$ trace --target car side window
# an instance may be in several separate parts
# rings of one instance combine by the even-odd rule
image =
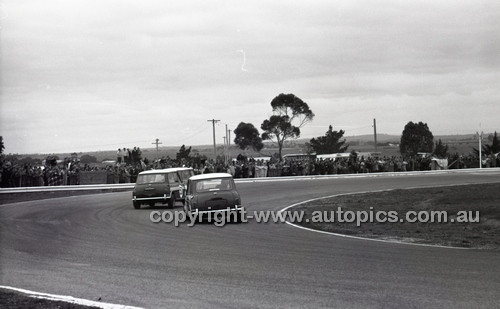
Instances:
[[[231,184],[231,180],[227,179],[223,179],[225,180],[222,180],[220,188],[222,190],[230,190],[232,188]]]
[[[196,183],[196,192],[200,192],[204,190],[204,183],[201,181],[200,181]]]
[[[188,178],[194,175],[193,171],[191,170],[186,170],[184,171],[179,171],[178,173],[179,177],[182,182],[187,182]]]
[[[158,175],[153,175],[155,176],[154,178],[154,182],[158,183],[162,183],[165,182],[165,176],[161,174],[156,174]]]
[[[175,183],[176,183],[180,182],[179,178],[176,172],[172,173],[168,173],[167,176],[168,174],[168,181],[170,184]]]

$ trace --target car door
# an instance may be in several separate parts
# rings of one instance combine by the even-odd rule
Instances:
[[[194,175],[194,173],[192,169],[188,169],[190,170],[182,170],[178,171],[178,175],[180,180],[182,189],[179,191],[180,195],[180,198],[183,199],[186,194],[187,188],[187,183],[189,178]]]
[[[182,198],[183,192],[183,186],[178,174],[175,170],[174,172],[171,172],[167,173],[167,176],[170,187],[170,192],[172,197],[176,199],[178,199]]]

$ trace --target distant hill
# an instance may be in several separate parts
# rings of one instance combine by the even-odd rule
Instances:
[[[478,141],[475,134],[463,134],[459,135],[437,135],[433,137],[435,141],[441,139],[443,143],[448,145],[450,154],[456,152],[462,154],[467,154],[472,152],[472,148],[478,148]],[[393,156],[399,156],[399,147],[400,135],[378,134],[377,139],[378,145],[377,149],[382,155]],[[354,150],[361,151],[374,151],[375,148],[373,135],[369,134],[368,135],[346,136],[345,138],[349,146],[348,151]],[[154,159],[164,156],[175,158],[180,146],[167,146],[159,147],[158,152],[153,148],[141,148],[143,158]],[[249,156],[268,156],[278,152],[277,144],[271,141],[264,141],[265,147],[260,154],[251,150],[242,151],[235,145],[231,145],[231,156],[235,157],[240,153]],[[304,153],[304,144],[311,139],[301,139],[286,141],[282,154]],[[84,152],[77,152],[78,156],[85,154],[95,156],[98,162],[116,159],[116,150],[90,151]],[[192,146],[192,154],[196,152],[200,155],[204,155],[210,158],[213,156],[213,145],[186,145],[187,147]],[[31,157],[35,159],[44,159],[49,154],[22,154],[18,157]],[[56,153],[61,158],[70,157],[72,153]],[[223,145],[217,145],[217,154],[223,154]],[[489,143],[487,138],[491,133],[485,133],[483,138],[484,143]]]
[[[440,139],[444,142],[459,141],[469,141],[473,140],[477,141],[477,138],[475,134],[464,134],[460,135],[435,135],[434,140],[436,141]],[[381,134],[377,134],[377,143],[392,142],[399,143],[401,136],[399,135]],[[374,142],[374,137],[371,133],[367,135],[347,136],[345,137],[347,141],[370,142]],[[484,134],[485,141],[488,134]]]

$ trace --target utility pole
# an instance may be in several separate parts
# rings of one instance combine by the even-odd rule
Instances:
[[[378,152],[377,137],[376,124],[376,120],[374,117],[373,121],[374,135],[375,151],[376,152]]]
[[[482,166],[482,141],[483,131],[479,132],[481,133],[477,132],[477,133],[479,141],[479,167],[481,170]]]
[[[228,126],[226,123],[225,128],[225,139],[224,137],[225,145],[225,162],[228,163],[229,161],[229,156],[228,152],[229,148],[229,141],[228,130]]]
[[[228,130],[228,160],[230,164],[231,162],[231,147],[230,149],[231,141],[231,130]]]
[[[221,120],[217,120],[213,119],[211,120],[207,120],[208,122],[212,122],[213,128],[213,139],[214,155],[214,161],[215,161],[217,156],[216,153],[216,146],[215,129],[215,123],[219,122]]]
[[[159,149],[158,146],[159,144],[163,144],[161,142],[160,143],[158,138],[156,138],[155,142],[151,143],[156,145],[157,156],[158,154]]]
[[[227,162],[227,136],[222,136],[224,145],[223,147],[224,151],[224,162]]]

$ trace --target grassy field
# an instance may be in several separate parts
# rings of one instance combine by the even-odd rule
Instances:
[[[455,186],[405,190],[397,190],[351,195],[347,195],[318,200],[297,206],[292,210],[303,211],[310,222],[301,223],[304,227],[341,234],[370,238],[400,241],[404,242],[484,249],[500,250],[500,183],[488,184]],[[450,220],[446,223],[431,222],[423,223],[398,222],[394,223],[372,223],[368,222],[359,224],[342,222],[320,223],[312,222],[314,212],[319,211],[323,214],[329,214],[328,219],[332,220],[331,211],[337,211],[339,206],[344,211],[386,212],[397,211],[399,218],[405,218],[406,211],[413,211],[417,212],[446,211]],[[467,211],[468,219],[470,210],[473,219],[479,218],[478,223],[459,223],[457,215],[459,211]],[[437,215],[434,220],[438,221]],[[475,217],[477,211],[479,216]],[[451,223],[452,218],[455,222]]]

